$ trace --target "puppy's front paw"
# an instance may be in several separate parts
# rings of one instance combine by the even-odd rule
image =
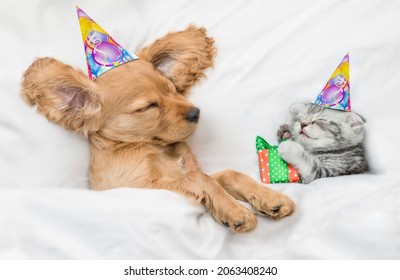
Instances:
[[[277,132],[278,141],[279,143],[284,140],[290,139],[292,138],[292,134],[290,133],[289,126],[287,124],[282,124]]]
[[[215,219],[225,226],[230,227],[233,231],[238,232],[247,232],[255,229],[257,224],[257,220],[254,214],[246,208],[240,204],[236,202],[235,204],[227,205],[223,205],[223,208],[215,209],[213,214]]]
[[[288,141],[281,142],[278,147],[278,151],[281,157],[288,163],[292,164],[298,160],[301,156],[304,150],[304,148],[299,144],[290,140],[286,140]]]
[[[250,197],[249,201],[252,205],[255,210],[262,214],[264,214],[274,219],[279,219],[292,214],[295,210],[295,203],[290,199],[286,196],[280,193],[274,191],[266,187],[262,186],[258,192]]]

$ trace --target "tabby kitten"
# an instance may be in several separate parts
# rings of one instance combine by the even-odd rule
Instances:
[[[300,173],[302,183],[309,183],[314,180],[319,178],[362,173],[369,171],[369,166],[365,156],[364,141],[364,131],[363,127],[365,120],[355,113],[326,108],[311,104],[295,104],[290,107],[292,118],[290,125],[282,125],[278,132],[278,141],[280,142],[278,150],[282,158],[287,162],[295,167]]]

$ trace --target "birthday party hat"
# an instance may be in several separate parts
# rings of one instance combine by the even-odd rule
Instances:
[[[331,76],[323,89],[317,97],[313,103],[324,107],[334,109],[346,111],[351,111],[350,92],[350,83],[349,60],[349,53],[347,53],[339,65]]]
[[[133,60],[139,59],[135,54],[130,54],[126,49],[121,46],[101,27],[94,21],[81,9],[77,6],[77,12],[86,56],[89,78],[93,80],[102,74],[114,68]]]

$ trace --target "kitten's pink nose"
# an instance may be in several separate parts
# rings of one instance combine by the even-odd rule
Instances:
[[[307,126],[308,126],[308,123],[304,122],[302,122],[300,123],[301,129],[302,129]]]

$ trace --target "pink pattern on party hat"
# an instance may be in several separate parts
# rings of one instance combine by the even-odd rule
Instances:
[[[121,46],[101,27],[94,21],[81,9],[77,6],[77,11],[86,57],[88,69],[88,74],[90,79],[94,80],[102,74],[114,68],[138,58],[135,54],[131,55],[126,49]]]
[[[335,71],[331,76],[323,89],[314,102],[314,104],[322,106],[328,108],[346,111],[351,111],[350,90],[350,83],[349,60],[349,53],[347,53]]]

